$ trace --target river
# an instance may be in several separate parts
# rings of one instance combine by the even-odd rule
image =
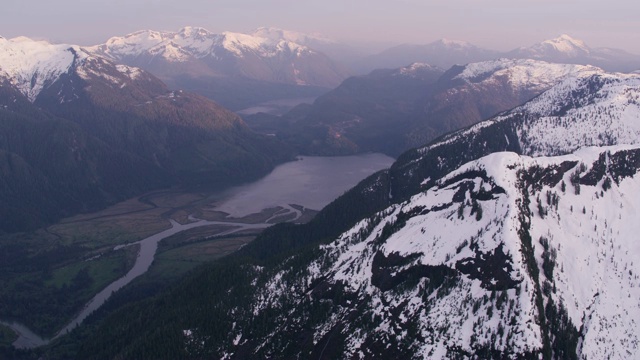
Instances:
[[[214,209],[229,213],[233,218],[259,212],[264,209],[280,206],[286,211],[295,214],[294,221],[302,214],[299,210],[291,206],[291,204],[301,205],[307,208],[319,210],[370,174],[390,166],[394,159],[381,154],[367,154],[347,157],[302,157],[297,161],[284,164],[279,166],[267,176],[253,183],[233,188],[216,195],[219,205]],[[190,217],[191,222],[183,225],[171,219],[171,228],[155,234],[137,242],[116,246],[114,250],[133,245],[140,245],[139,253],[133,266],[127,274],[108,285],[88,302],[77,316],[73,319],[51,339],[43,339],[22,324],[12,321],[0,321],[0,323],[11,328],[18,334],[18,339],[12,344],[17,348],[33,348],[45,345],[51,341],[67,333],[80,324],[93,312],[105,303],[112,294],[146,272],[153,262],[159,242],[163,239],[189,229],[203,226],[218,225],[230,226],[234,228],[215,235],[225,235],[249,229],[263,229],[271,225],[268,220],[264,223],[252,224],[228,221],[208,221]]]

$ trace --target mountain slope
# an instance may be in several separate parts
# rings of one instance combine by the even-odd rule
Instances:
[[[509,153],[497,153],[468,164],[439,180],[434,187],[363,221],[331,243],[324,245],[301,267],[296,256],[268,271],[254,270],[256,293],[247,307],[233,308],[237,321],[219,355],[225,357],[249,352],[260,357],[328,356],[378,358],[401,356],[416,358],[450,358],[474,354],[486,358],[554,356],[558,358],[623,358],[637,354],[633,344],[639,335],[634,325],[639,319],[637,293],[633,254],[639,250],[633,239],[638,226],[630,220],[637,209],[631,200],[640,187],[636,174],[640,168],[640,149],[636,148],[593,149],[570,156],[534,159]],[[264,332],[240,319],[268,317],[275,313],[288,315],[275,317]],[[184,335],[187,352],[196,350],[195,343],[206,336],[193,327]],[[628,345],[609,347],[614,339]],[[599,169],[605,159],[611,168]],[[579,180],[570,185],[575,173]]]
[[[566,78],[580,72],[603,72],[595,68],[576,65],[552,64],[540,61],[501,59],[453,67],[444,73],[437,68],[424,64],[416,64],[394,70],[377,70],[368,75],[349,78],[339,87],[317,99],[311,106],[297,108],[280,118],[261,114],[246,118],[248,123],[256,130],[275,133],[285,141],[295,144],[301,151],[309,153],[343,153],[369,151],[379,151],[395,156],[410,148],[422,145],[445,133],[465,127],[526,102]]]
[[[375,151],[395,155],[404,149],[397,139],[409,131],[408,124],[421,105],[420,100],[431,91],[443,70],[425,64],[415,64],[409,67],[392,70],[377,70],[366,76],[351,77],[343,82],[339,87],[320,97],[311,106],[305,105],[293,109],[281,117],[265,114],[259,114],[246,117],[247,124],[257,131],[268,133],[274,133],[285,142],[295,145],[301,152],[315,154],[346,154],[358,152]]]

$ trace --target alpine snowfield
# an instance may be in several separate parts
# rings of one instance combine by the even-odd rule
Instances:
[[[67,73],[74,63],[79,63],[88,57],[84,50],[76,46],[61,44],[54,45],[44,41],[37,41],[24,37],[10,39],[0,38],[0,78],[6,79],[33,103],[42,90],[57,80],[62,74]]]
[[[496,153],[465,165],[439,180],[434,187],[363,221],[331,243],[320,247],[320,254],[304,271],[290,269],[294,259],[284,263],[259,290],[254,301],[253,314],[280,309],[286,314],[291,307],[306,308],[308,303],[328,301],[326,292],[340,293],[344,299],[314,334],[314,344],[323,341],[330,330],[339,326],[344,340],[344,358],[378,357],[371,345],[378,342],[403,349],[403,354],[425,359],[472,358],[472,354],[491,353],[509,358],[533,356],[577,343],[577,353],[580,359],[625,359],[640,356],[638,325],[640,321],[640,264],[634,260],[640,249],[636,239],[640,225],[635,219],[639,210],[635,201],[640,195],[640,178],[635,176],[640,165],[640,147],[616,146],[604,148],[584,148],[572,155],[533,158],[512,153]],[[281,333],[306,318],[293,318],[289,316],[275,319]],[[554,357],[565,358],[571,353],[555,352]],[[266,338],[261,341],[267,347],[272,339]],[[634,173],[618,170],[634,167]]]

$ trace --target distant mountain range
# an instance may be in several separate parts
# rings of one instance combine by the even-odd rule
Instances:
[[[640,57],[621,50],[606,48],[591,48],[582,41],[574,39],[567,35],[507,52],[484,49],[464,41],[442,39],[426,45],[403,44],[369,56],[358,48],[317,35],[264,27],[247,34],[228,32],[217,34],[199,27],[186,27],[176,32],[144,30],[120,37],[112,37],[106,43],[87,48],[93,53],[119,63],[142,68],[152,73],[172,87],[193,91],[216,101],[233,110],[240,110],[260,103],[279,99],[316,97],[340,84],[350,73],[365,74],[375,69],[392,69],[407,66],[413,63],[424,63],[444,69],[457,65],[505,58],[516,59],[531,59],[557,63],[592,65],[611,71],[629,72],[638,69]]]
[[[226,32],[219,34],[212,33],[202,28],[186,27],[176,32],[168,32],[147,30],[109,39],[106,43],[88,48],[90,52],[119,63],[142,68],[152,73],[173,87],[194,91],[214,99],[224,105],[234,109],[283,96],[300,97],[317,94],[324,90],[337,86],[348,74],[347,70],[334,62],[324,54],[291,40],[301,41],[311,44],[323,44],[323,40],[297,33],[260,29],[253,34]]]
[[[539,60],[548,62],[593,65],[609,71],[633,71],[638,69],[640,57],[621,50],[606,48],[591,48],[581,41],[565,35],[527,47],[519,48],[509,52],[501,52],[485,49],[463,41],[443,39],[424,45],[400,45],[368,57],[361,49],[317,35],[312,35],[275,28],[259,28],[248,34],[230,32],[214,33],[200,27],[186,27],[175,32],[146,30],[111,38],[105,43],[85,48],[88,52],[120,64],[142,68],[158,77],[171,88],[192,91],[216,101],[226,107],[236,111],[274,100],[316,97],[337,86],[352,73],[365,74],[375,69],[405,67],[414,63],[424,63],[447,70],[453,66],[502,58]]]
[[[567,35],[562,35],[557,38],[544,41],[529,47],[523,47],[507,52],[500,52],[481,48],[467,42],[443,39],[426,45],[415,45],[405,44],[394,47],[356,62],[355,68],[365,72],[380,68],[398,68],[416,62],[422,62],[441,67],[446,69],[454,65],[463,65],[469,63],[501,58],[522,59],[532,59],[550,62],[599,66],[608,71],[614,71],[629,72],[638,69],[640,62],[640,55],[635,55],[619,49],[603,48],[591,48],[582,41],[573,38]]]
[[[156,77],[141,69],[119,64],[95,55],[88,49],[70,45],[55,45],[26,38],[0,39],[0,125],[3,130],[0,136],[0,169],[2,176],[0,183],[0,230],[11,231],[35,227],[78,212],[92,211],[151,189],[173,185],[203,186],[228,185],[263,175],[277,163],[290,158],[293,154],[272,138],[254,134],[238,116],[204,97],[182,91],[172,91]]]

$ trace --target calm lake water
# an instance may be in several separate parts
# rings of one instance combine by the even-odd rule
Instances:
[[[252,115],[257,113],[262,112],[274,115],[282,115],[288,111],[296,106],[304,103],[311,104],[315,101],[316,97],[309,97],[305,98],[300,98],[282,99],[274,100],[258,104],[248,108],[237,111],[238,114],[243,115]]]
[[[296,211],[289,204],[300,205],[310,209],[319,210],[363,179],[379,170],[387,168],[393,163],[394,159],[381,154],[367,154],[358,156],[336,157],[302,157],[298,160],[279,166],[267,176],[253,183],[230,189],[213,197],[222,201],[216,210],[227,212],[232,216],[239,217],[258,212],[264,209],[280,206]],[[80,313],[58,332],[54,338],[64,335],[83,322],[85,318],[100,307],[113,293],[147,271],[153,262],[159,241],[167,237],[192,228],[211,225],[232,225],[236,228],[228,231],[224,234],[250,229],[263,229],[273,224],[249,224],[209,221],[201,220],[184,225],[171,220],[171,228],[134,243],[140,245],[138,256],[132,269],[124,276],[110,284],[87,303]],[[48,344],[51,340],[42,338],[23,325],[17,322],[0,321],[4,325],[13,329],[20,337],[12,344],[17,348],[32,348]],[[118,245],[115,250],[126,245]]]
[[[223,202],[215,209],[226,212],[235,217],[239,217],[258,212],[266,208],[291,204],[301,205],[310,209],[319,210],[349,189],[368,176],[382,169],[388,168],[395,159],[382,154],[375,153],[354,156],[336,157],[301,157],[300,160],[278,166],[274,171],[262,179],[250,184],[230,189],[222,194]]]

